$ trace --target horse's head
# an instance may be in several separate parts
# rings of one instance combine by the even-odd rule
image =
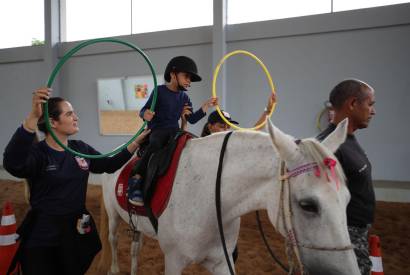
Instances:
[[[345,178],[341,167],[333,153],[345,141],[348,121],[344,119],[333,132],[321,143],[313,139],[305,139],[297,142],[292,137],[285,134],[275,127],[272,123],[267,123],[272,142],[284,163],[281,173],[281,196],[279,204],[279,215],[268,215],[272,217],[277,216],[277,221],[270,220],[288,240],[294,251],[303,264],[304,270],[311,274],[360,274],[350,240],[347,228],[346,213],[346,208],[350,199],[350,195],[345,183]]]

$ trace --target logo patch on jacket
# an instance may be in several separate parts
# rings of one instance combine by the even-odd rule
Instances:
[[[367,168],[367,164],[366,164],[361,168],[359,169],[359,173],[361,173]]]
[[[48,173],[50,171],[54,171],[58,170],[58,165],[56,164],[52,164],[48,165],[45,169]]]
[[[82,170],[86,170],[87,171],[89,170],[89,166],[87,162],[84,158],[76,156],[75,157],[75,161],[76,159],[77,163]]]

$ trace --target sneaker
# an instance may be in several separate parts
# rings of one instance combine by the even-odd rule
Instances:
[[[144,204],[142,194],[142,190],[141,192],[142,186],[142,178],[138,179],[131,177],[128,181],[128,188],[127,190],[128,202],[136,206],[143,206]]]

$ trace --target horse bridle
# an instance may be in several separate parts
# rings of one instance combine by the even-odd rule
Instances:
[[[299,166],[289,172],[284,161],[281,161],[280,174],[281,189],[280,194],[280,203],[278,219],[276,223],[276,229],[279,225],[279,219],[281,216],[285,232],[287,248],[286,251],[290,267],[289,268],[289,274],[292,274],[294,268],[293,259],[290,251],[293,251],[293,254],[297,261],[301,274],[304,274],[304,267],[300,255],[300,247],[308,249],[324,251],[342,251],[351,250],[354,248],[352,244],[338,247],[328,247],[318,246],[311,244],[301,243],[298,241],[294,230],[294,226],[292,216],[293,216],[291,204],[291,191],[289,179],[304,174],[313,170],[316,176],[320,177],[320,166],[315,162],[310,163]],[[328,161],[330,160],[325,158],[324,163],[327,164],[331,163],[334,167],[335,162]]]

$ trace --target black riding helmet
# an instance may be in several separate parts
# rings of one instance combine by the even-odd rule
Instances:
[[[197,82],[202,80],[202,79],[198,74],[198,70],[195,62],[190,58],[186,56],[178,56],[171,59],[166,67],[164,75],[164,79],[168,82],[170,82],[171,78],[170,73],[174,71],[177,72],[185,72],[191,74],[191,82]]]

